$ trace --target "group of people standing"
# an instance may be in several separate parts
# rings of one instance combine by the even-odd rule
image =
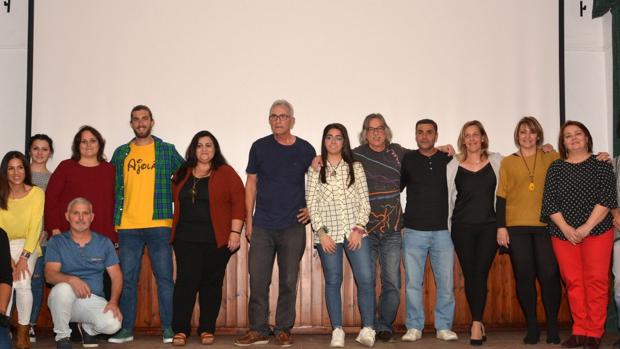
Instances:
[[[525,344],[535,344],[541,339],[536,310],[536,279],[540,281],[547,326],[547,343],[560,344],[557,319],[561,296],[560,278],[565,282],[574,323],[571,336],[561,344],[565,347],[599,348],[607,311],[608,275],[613,243],[613,223],[620,227],[615,176],[607,155],[592,156],[592,139],[585,125],[571,120],[563,125],[558,140],[559,153],[544,145],[543,129],[534,117],[521,118],[513,133],[517,152],[505,157],[489,151],[489,137],[480,121],[465,122],[457,139],[457,155],[450,145],[437,147],[438,125],[431,119],[418,120],[415,126],[416,151],[392,142],[392,132],[382,114],[370,114],[364,119],[358,147],[352,149],[347,129],[340,123],[327,124],[322,134],[320,157],[309,143],[291,133],[295,121],[293,105],[282,99],[271,104],[268,118],[272,133],[254,142],[249,152],[246,185],[226,160],[214,134],[202,130],[193,137],[183,158],[174,147],[151,134],[154,122],[150,108],[141,104],[130,110],[130,125],[136,137],[116,149],[109,163],[104,156],[105,140],[95,128],[83,125],[73,139],[71,158],[61,162],[52,174],[45,165],[53,152],[53,141],[45,135],[33,135],[29,146],[30,164],[21,152],[7,152],[0,166],[0,247],[9,250],[0,265],[0,313],[10,315],[13,284],[17,313],[16,347],[24,349],[36,338],[34,328],[39,312],[45,280],[54,286],[48,298],[58,348],[71,348],[71,333],[80,332],[84,346],[97,346],[98,334],[110,334],[109,343],[132,342],[136,316],[137,284],[144,247],[148,248],[156,283],[164,343],[183,346],[190,335],[192,314],[197,293],[200,310],[198,333],[201,344],[212,344],[222,296],[222,285],[228,259],[239,249],[242,230],[250,243],[249,258],[250,288],[249,331],[233,343],[238,346],[268,343],[272,334],[281,347],[291,347],[299,267],[306,243],[306,225],[310,223],[324,273],[326,305],[333,329],[330,346],[344,347],[341,291],[344,254],[349,262],[356,282],[361,328],[355,340],[371,348],[376,340],[394,341],[393,323],[399,309],[401,256],[406,276],[406,330],[402,341],[419,341],[425,324],[422,292],[427,255],[430,259],[436,283],[435,326],[437,339],[451,341],[459,338],[452,328],[455,307],[453,273],[455,251],[465,278],[465,292],[472,318],[470,345],[481,346],[487,338],[483,322],[488,274],[499,245],[510,254],[517,286],[517,295],[527,323]],[[269,325],[269,290],[275,258],[279,266],[278,301],[274,328]],[[375,292],[375,265],[381,265],[381,289],[378,301]],[[0,316],[0,344],[9,342],[4,316]],[[401,208],[400,193],[406,189],[406,210]],[[178,277],[173,281],[173,248]]]

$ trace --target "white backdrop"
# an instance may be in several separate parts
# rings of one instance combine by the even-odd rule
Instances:
[[[227,159],[243,174],[251,142],[269,133],[267,119],[268,107],[275,98],[286,98],[294,104],[297,119],[294,133],[310,141],[319,151],[322,128],[329,122],[345,123],[354,138],[359,132],[364,115],[380,111],[394,130],[394,141],[414,148],[414,121],[426,116],[439,123],[440,143],[455,143],[462,122],[477,118],[486,125],[492,149],[506,153],[514,151],[512,133],[516,121],[524,115],[535,115],[543,123],[548,141],[555,144],[559,121],[558,72],[558,9],[556,0],[450,0],[433,2],[418,0],[261,0],[190,0],[182,1],[148,0],[122,1],[72,0],[36,1],[33,113],[33,133],[46,132],[56,141],[55,163],[69,156],[70,141],[80,125],[89,124],[99,129],[108,141],[106,152],[110,157],[114,148],[134,136],[128,124],[130,108],[138,103],[151,106],[156,123],[154,134],[174,143],[182,155],[194,132],[206,128],[217,136]]]
[[[24,150],[26,101],[27,66],[28,14],[28,0],[11,0],[10,5],[10,10],[5,1],[0,1],[0,118],[1,122],[0,131],[0,157],[10,150]]]
[[[565,5],[565,46],[566,118],[581,121],[588,126],[593,138],[595,150],[608,151],[611,155],[613,148],[613,103],[612,88],[613,70],[612,63],[611,24],[612,20],[611,13],[596,19],[592,19],[593,0],[566,0]],[[581,16],[580,6],[584,6],[583,16]]]

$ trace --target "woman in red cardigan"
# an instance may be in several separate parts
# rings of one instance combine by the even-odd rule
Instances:
[[[172,326],[175,333],[173,345],[184,345],[191,330],[191,319],[197,292],[199,293],[200,314],[198,332],[202,344],[213,344],[215,327],[221,303],[223,282],[226,266],[231,255],[239,248],[241,232],[245,215],[244,188],[241,179],[232,167],[228,165],[221,152],[217,139],[209,131],[200,131],[193,138],[186,152],[185,162],[173,177],[173,197],[175,210],[173,220],[172,239],[177,265],[177,276],[173,297],[173,317]]]
[[[54,235],[70,230],[65,215],[68,203],[76,197],[82,197],[88,199],[93,205],[93,210],[95,217],[91,225],[91,230],[107,237],[114,243],[118,242],[113,222],[115,178],[115,167],[107,162],[104,153],[105,141],[99,131],[90,126],[82,126],[75,135],[72,144],[72,153],[71,158],[61,162],[50,177],[45,194],[45,202],[44,217],[45,231]]]

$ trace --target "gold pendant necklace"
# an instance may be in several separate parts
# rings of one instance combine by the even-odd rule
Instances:
[[[195,168],[192,172],[193,182],[190,193],[191,193],[192,197],[192,204],[195,204],[196,198],[198,193],[197,192],[197,187],[196,189],[197,184],[200,180],[209,176],[211,172],[210,166],[205,175],[206,176],[198,177],[197,177]]]
[[[193,183],[191,189],[192,200],[192,204],[195,204],[196,197],[197,195],[197,191],[196,187],[197,183],[203,178],[199,178],[193,177]]]
[[[330,163],[331,170],[330,175],[331,177],[335,177],[337,174],[336,170],[338,169],[342,161],[342,158],[335,167]]]
[[[528,186],[528,190],[530,191],[534,191],[535,189],[534,178],[534,174],[536,165],[537,157],[537,150],[534,156],[534,162],[532,170],[531,171],[526,161],[524,156],[519,148],[519,152],[528,172],[528,176],[530,180],[530,182]]]

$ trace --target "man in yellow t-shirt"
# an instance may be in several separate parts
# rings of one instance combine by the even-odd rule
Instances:
[[[172,250],[169,243],[172,223],[172,213],[171,177],[184,161],[172,144],[166,143],[151,134],[154,123],[151,111],[147,106],[139,105],[132,108],[130,123],[135,135],[133,140],[115,150],[111,162],[116,168],[115,212],[114,217],[115,225],[119,235],[119,254],[123,275],[123,290],[120,302],[121,311],[124,317],[121,330],[108,340],[112,343],[123,343],[133,341],[133,330],[135,323],[137,296],[136,288],[144,246],[148,248],[154,274],[156,278],[160,316],[163,332],[163,343],[171,343],[174,335],[171,327],[172,317],[172,298],[174,285],[172,275]]]

